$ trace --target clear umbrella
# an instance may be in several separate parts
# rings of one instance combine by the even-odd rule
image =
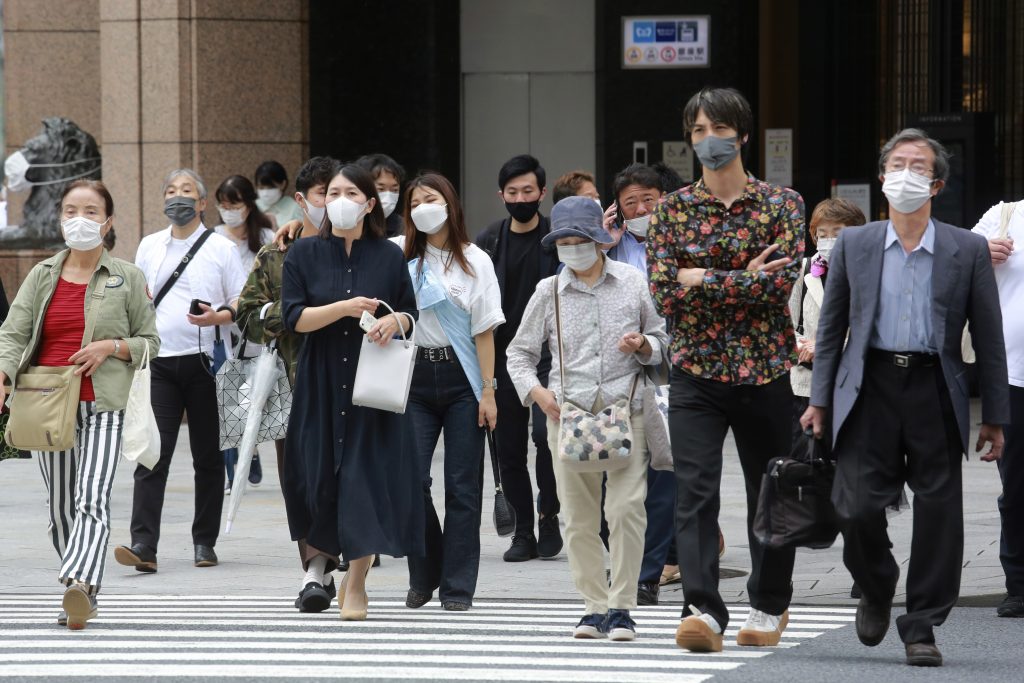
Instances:
[[[248,396],[241,396],[240,405],[247,400],[248,406],[244,430],[238,448],[238,457],[225,529],[225,533],[230,533],[236,515],[245,491],[253,455],[261,425],[264,407],[272,390],[282,374],[276,350],[265,347],[253,364],[248,383],[249,387]]]

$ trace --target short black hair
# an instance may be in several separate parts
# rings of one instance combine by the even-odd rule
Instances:
[[[657,173],[660,179],[662,193],[668,193],[675,192],[687,184],[675,170],[663,162],[656,162],[651,164],[651,168]]]
[[[503,191],[510,180],[529,173],[533,173],[536,177],[538,185],[538,189],[544,189],[546,186],[546,172],[537,159],[531,155],[527,154],[522,154],[513,157],[504,163],[499,171],[498,182],[499,190]]]
[[[327,187],[340,168],[340,162],[328,156],[317,156],[309,159],[300,167],[296,175],[295,186],[296,191],[304,195],[313,187],[321,184]]]
[[[254,175],[254,179],[256,187],[263,186],[275,186],[283,183],[287,186],[288,177],[285,169],[282,164],[274,160],[268,160],[260,164],[256,170]]]
[[[753,116],[749,101],[735,88],[717,88],[705,87],[691,97],[683,109],[683,126],[685,139],[689,142],[698,113],[702,111],[712,122],[724,124],[736,130],[740,140],[749,135],[753,128]]]
[[[379,153],[363,155],[357,160],[354,163],[370,173],[373,178],[377,179],[382,171],[386,171],[392,174],[398,181],[400,186],[404,184],[406,175],[405,169],[396,161],[391,157],[385,154]]]
[[[638,185],[642,187],[663,190],[661,179],[657,172],[650,166],[635,163],[626,167],[615,176],[612,187],[614,199],[618,201],[620,193],[631,185]]]

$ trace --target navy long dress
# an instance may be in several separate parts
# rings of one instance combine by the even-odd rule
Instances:
[[[299,357],[286,445],[282,483],[292,540],[304,540],[309,548],[305,561],[319,552],[329,556],[353,559],[377,553],[399,557],[423,554],[422,480],[416,460],[411,422],[408,416],[352,405],[352,389],[364,336],[356,318],[347,317],[306,335]],[[359,296],[384,300],[397,311],[418,315],[414,291],[401,248],[385,239],[357,239],[348,255],[344,239],[333,236],[326,240],[317,237],[298,240],[289,248],[283,267],[282,316],[287,329],[292,331],[306,306],[320,306]],[[381,305],[377,317],[388,311]]]

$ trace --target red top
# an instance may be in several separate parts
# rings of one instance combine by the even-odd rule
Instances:
[[[85,297],[87,284],[76,284],[60,278],[44,318],[37,362],[39,366],[53,367],[70,365],[69,358],[81,349],[85,328]],[[92,379],[83,375],[81,383],[80,401],[95,401]]]

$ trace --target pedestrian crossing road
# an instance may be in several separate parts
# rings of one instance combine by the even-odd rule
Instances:
[[[286,597],[101,595],[99,616],[82,631],[72,632],[56,625],[60,595],[0,596],[0,678],[91,680],[119,677],[152,678],[230,677],[248,679],[458,680],[641,683],[689,683],[713,679],[716,673],[733,670],[854,622],[854,609],[793,607],[789,625],[778,648],[738,648],[734,634],[746,618],[748,606],[730,606],[732,622],[726,632],[725,652],[714,654],[691,654],[676,647],[673,636],[679,620],[679,606],[648,607],[633,611],[638,637],[633,643],[575,640],[569,635],[582,613],[579,603],[478,601],[467,613],[443,612],[435,601],[414,612],[395,599],[372,600],[368,622],[340,622],[336,606],[321,614],[299,614]]]

